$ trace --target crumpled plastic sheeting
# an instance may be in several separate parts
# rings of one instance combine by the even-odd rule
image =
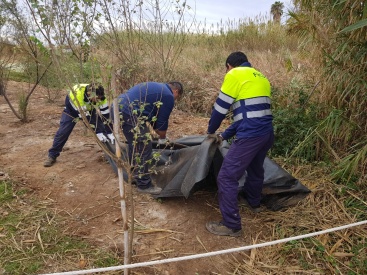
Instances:
[[[153,141],[153,148],[160,153],[160,158],[156,166],[157,173],[151,175],[153,182],[163,189],[159,195],[155,195],[156,198],[183,196],[187,198],[198,190],[206,189],[211,190],[216,190],[216,177],[219,171],[224,157],[228,151],[230,145],[225,141],[219,146],[205,136],[188,136],[174,141],[172,146],[165,148],[160,148],[156,141]],[[266,158],[264,164],[265,177],[262,195],[262,202],[267,208],[275,211],[287,207],[294,205],[310,193],[310,190],[269,158]],[[106,156],[114,171],[117,173],[116,164],[107,154]],[[246,180],[246,170],[239,183],[239,191]],[[109,149],[114,152],[114,146],[109,144]],[[126,154],[126,148],[122,148],[123,154]]]

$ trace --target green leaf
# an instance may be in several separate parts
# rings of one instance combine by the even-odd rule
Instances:
[[[362,20],[345,28],[342,31],[341,29],[341,33],[349,32],[354,30],[362,28],[366,26],[367,26],[367,19],[363,19],[365,20]]]

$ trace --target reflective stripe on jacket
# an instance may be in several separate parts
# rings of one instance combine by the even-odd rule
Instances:
[[[87,95],[85,94],[86,90],[86,87],[90,84],[78,84],[73,86],[73,91],[70,91],[69,94],[70,103],[75,110],[79,112],[78,103],[79,101],[79,104],[82,110],[86,112],[87,116],[89,111],[90,111],[97,106],[100,110],[102,115],[108,115],[110,111],[109,110],[107,99],[105,99],[102,101],[97,102],[97,103],[92,105],[92,104],[89,100]]]
[[[264,135],[273,130],[272,123],[271,100],[271,89],[269,81],[263,74],[251,67],[242,66],[231,69],[226,75],[223,82],[220,93],[214,105],[214,109],[209,123],[208,132],[212,133],[216,131],[231,107],[233,111],[233,123],[222,135],[224,139],[228,139],[236,135],[237,138],[254,137]]]

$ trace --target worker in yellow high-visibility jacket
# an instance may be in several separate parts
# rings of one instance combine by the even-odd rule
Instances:
[[[108,103],[105,95],[103,85],[92,83],[90,84],[78,84],[73,86],[72,91],[69,92],[65,99],[65,106],[60,121],[60,126],[55,135],[52,147],[48,150],[48,157],[44,164],[45,167],[51,167],[56,161],[56,159],[60,154],[72,131],[76,123],[81,116],[81,112],[84,112],[88,121],[94,128],[97,136],[100,141],[105,142],[109,141],[113,143],[114,141],[114,137],[112,131],[112,126],[109,120],[109,114],[110,112]],[[99,110],[99,115],[95,110]]]
[[[221,222],[207,222],[206,227],[209,232],[219,235],[240,236],[242,229],[237,197],[240,177],[241,178],[247,170],[247,177],[243,188],[243,192],[249,205],[254,212],[259,212],[262,188],[264,180],[264,173],[263,164],[268,150],[272,147],[274,140],[271,106],[271,87],[267,78],[261,73],[252,67],[246,56],[243,52],[233,52],[228,57],[225,63],[227,70],[220,92],[213,109],[207,131],[209,137],[215,138],[217,142],[234,138],[230,147],[224,159],[217,178],[219,204],[222,217]],[[230,108],[233,110],[233,122],[223,133],[215,134]]]

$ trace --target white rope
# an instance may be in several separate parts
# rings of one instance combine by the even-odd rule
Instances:
[[[153,265],[163,264],[168,263],[201,258],[214,256],[224,254],[259,248],[287,242],[300,239],[312,237],[345,229],[365,224],[367,224],[367,220],[358,222],[328,229],[320,231],[292,237],[282,239],[268,242],[260,244],[256,244],[247,246],[229,249],[210,252],[199,254],[192,255],[153,261],[137,263],[117,266],[84,270],[56,273],[40,274],[43,275],[70,275],[87,274],[99,272],[113,271]]]

